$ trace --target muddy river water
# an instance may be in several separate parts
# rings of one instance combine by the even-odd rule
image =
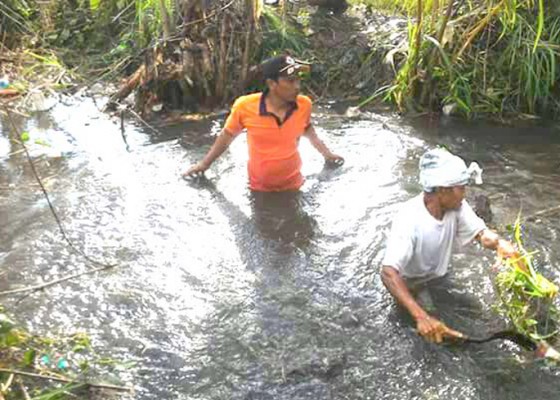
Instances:
[[[18,121],[19,129],[29,131],[31,153],[70,238],[91,257],[119,263],[114,269],[81,277],[29,295],[1,298],[2,304],[30,331],[43,335],[88,332],[99,355],[135,363],[112,372],[121,382],[135,386],[134,399],[263,399],[286,400],[321,399],[485,399],[555,399],[560,395],[560,370],[549,367],[515,345],[503,342],[474,345],[430,345],[416,334],[412,322],[395,305],[380,281],[379,268],[391,220],[398,206],[421,191],[417,181],[419,157],[425,150],[441,143],[467,160],[478,160],[484,169],[485,185],[472,189],[468,197],[481,193],[491,198],[495,226],[502,234],[519,212],[526,216],[560,204],[560,131],[550,124],[509,126],[430,119],[404,120],[390,114],[369,114],[347,120],[328,105],[316,108],[315,125],[327,144],[347,161],[340,169],[325,168],[319,154],[304,140],[301,144],[305,185],[298,195],[252,196],[246,186],[246,141],[242,135],[211,168],[208,182],[185,183],[178,174],[206,153],[224,119],[192,123],[153,132],[132,119],[125,122],[125,136],[121,135],[120,122],[100,113],[91,99],[68,99],[47,113]],[[41,283],[94,267],[66,245],[18,144],[10,139],[9,125],[3,119],[0,137],[0,291]],[[493,254],[474,245],[452,259],[453,276],[459,284],[456,291],[436,300],[437,311],[449,325],[472,335],[500,328],[494,309],[493,286],[487,271],[494,259]],[[526,247],[536,250],[540,272],[560,283],[560,213],[549,213],[523,225]],[[462,306],[465,297],[478,308],[475,314]]]

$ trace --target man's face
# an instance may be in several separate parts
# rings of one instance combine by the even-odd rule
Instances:
[[[269,87],[272,93],[277,96],[281,99],[286,102],[295,102],[300,91],[300,78],[296,76],[291,77],[279,77],[277,81],[271,80]]]
[[[437,192],[438,197],[440,204],[443,209],[456,209],[460,208],[462,202],[465,196],[466,189],[465,185],[459,185],[461,186],[445,187],[439,188]]]

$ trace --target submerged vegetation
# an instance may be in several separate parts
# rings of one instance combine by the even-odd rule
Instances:
[[[520,253],[518,258],[504,260],[496,276],[496,286],[501,302],[500,310],[505,314],[515,327],[517,331],[537,341],[552,338],[558,333],[557,320],[559,316],[554,301],[559,289],[556,285],[548,280],[535,270],[534,263],[534,253],[528,252],[523,245],[521,235],[521,225],[519,217],[513,229],[515,241]]]

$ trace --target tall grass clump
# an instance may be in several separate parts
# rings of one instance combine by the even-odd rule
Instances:
[[[491,113],[503,116],[526,114],[558,118],[560,111],[559,93],[557,85],[560,56],[560,12],[554,3],[541,0],[476,0],[465,2],[455,2],[451,0],[363,0],[371,7],[406,15],[409,20],[409,34],[405,60],[398,65],[398,71],[392,84],[385,90],[385,99],[392,101],[403,111],[428,109],[437,110],[444,108],[469,116]]]
[[[299,27],[294,17],[290,15],[284,7],[276,8],[264,6],[262,15],[263,17],[263,41],[260,53],[255,54],[255,62],[268,57],[273,56],[285,51],[289,52],[295,55],[302,55],[309,46],[308,40]]]

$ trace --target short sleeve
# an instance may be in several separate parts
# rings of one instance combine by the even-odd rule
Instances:
[[[224,130],[225,130],[234,137],[240,134],[244,128],[242,119],[243,114],[242,107],[242,103],[241,99],[237,99],[234,103],[231,109],[231,111],[227,118],[224,126]]]
[[[304,112],[304,117],[305,129],[307,129],[312,123],[311,124],[312,105],[312,101],[308,96],[300,95],[298,101],[298,107],[302,107],[302,108]]]
[[[389,266],[394,268],[401,272],[404,270],[409,263],[413,255],[414,249],[414,224],[411,224],[404,215],[399,215],[393,222],[390,234],[387,241],[387,244],[382,266]]]
[[[474,211],[466,201],[463,202],[458,214],[457,235],[457,244],[460,246],[464,246],[468,244],[483,230],[487,228],[483,220],[476,215]]]

